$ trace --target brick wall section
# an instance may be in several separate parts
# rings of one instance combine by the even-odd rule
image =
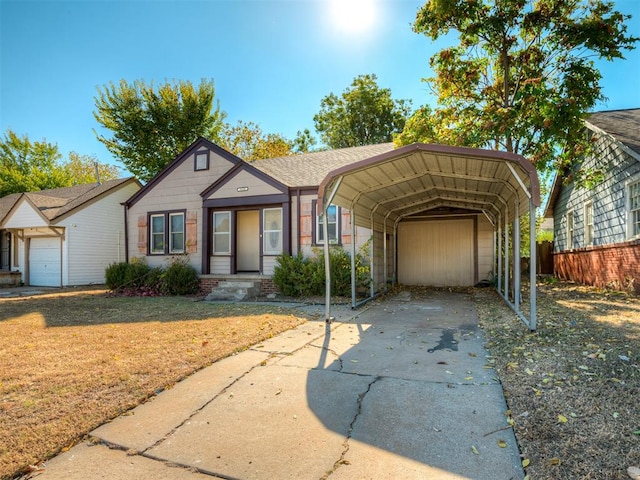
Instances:
[[[200,290],[201,294],[206,295],[211,294],[212,289],[218,286],[219,279],[215,278],[204,277],[200,277],[199,280],[200,286]]]
[[[554,274],[559,278],[599,287],[612,287],[618,289],[633,290],[636,294],[640,294],[640,239],[628,242],[576,249],[571,251],[554,253],[553,257],[554,269]]]
[[[261,281],[261,295],[264,296],[275,293],[279,293],[277,288],[275,284],[271,278],[262,278]]]

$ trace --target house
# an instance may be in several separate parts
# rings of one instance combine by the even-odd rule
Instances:
[[[163,266],[172,256],[187,254],[189,263],[201,274],[201,283],[206,290],[231,276],[239,275],[259,281],[263,292],[273,291],[274,287],[270,279],[278,256],[284,252],[311,254],[314,247],[323,246],[324,234],[315,208],[318,186],[329,170],[394,149],[391,143],[246,162],[207,140],[201,137],[126,202],[129,238],[127,243],[129,260],[134,257],[144,258],[150,266]],[[329,213],[329,244],[347,246],[351,244],[351,233],[348,227],[348,212],[333,206]],[[354,237],[359,248],[370,236],[365,229],[358,229]]]
[[[368,242],[372,273],[371,292],[380,291],[389,281],[412,285],[467,286],[501,277],[505,270],[504,293],[509,298],[509,261],[496,252],[519,252],[519,246],[506,236],[508,222],[515,222],[539,203],[539,185],[534,167],[522,157],[508,153],[466,148],[417,144],[395,149],[391,143],[349,148],[246,162],[201,137],[126,202],[128,258],[143,257],[151,266],[162,265],[174,255],[188,255],[188,261],[200,273],[203,288],[213,287],[233,276],[252,277],[261,284],[263,293],[274,288],[270,278],[279,255],[284,252],[312,254],[314,248],[328,249],[330,245],[339,245],[354,252]]]
[[[586,132],[593,141],[593,153],[582,163],[584,168],[600,172],[602,179],[594,188],[581,187],[557,174],[552,189],[544,216],[554,218],[554,273],[560,278],[596,286],[632,290],[640,294],[640,108],[592,113],[585,122]]]
[[[105,269],[109,264],[125,260],[125,224],[122,203],[134,194],[141,186],[137,180],[129,178],[76,186],[8,195],[0,199],[0,277],[7,283],[57,287],[77,285],[100,284],[105,282]]]

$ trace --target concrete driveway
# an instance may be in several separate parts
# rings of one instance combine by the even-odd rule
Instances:
[[[442,291],[414,294],[406,291],[395,297],[354,312],[344,306],[333,310],[337,320],[330,325],[314,320],[208,367],[92,433],[92,441],[80,444],[48,462],[39,479],[243,479],[520,479],[524,477],[515,437],[508,427],[503,393],[494,371],[488,366],[474,306],[468,294]]]

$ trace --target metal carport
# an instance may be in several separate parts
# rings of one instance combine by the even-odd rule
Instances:
[[[351,236],[355,239],[355,226],[367,227],[372,231],[370,264],[371,280],[370,296],[383,289],[388,281],[395,282],[396,271],[388,272],[387,237],[393,238],[391,248],[395,259],[397,246],[397,230],[399,222],[408,216],[442,207],[457,208],[484,214],[494,228],[495,270],[497,274],[497,290],[507,303],[531,330],[536,330],[536,299],[535,276],[536,255],[535,234],[536,207],[540,207],[540,190],[538,177],[534,166],[522,156],[505,152],[432,144],[413,144],[330,171],[320,185],[318,193],[318,213],[323,215],[326,230],[327,209],[332,203],[351,211]],[[520,217],[528,213],[530,222],[530,309],[528,317],[521,311],[520,238]],[[326,283],[326,319],[331,319],[329,244],[325,241]],[[352,241],[352,307],[356,308],[355,275],[355,241]],[[513,270],[513,288],[510,292],[510,254]],[[383,258],[377,263],[374,258]]]

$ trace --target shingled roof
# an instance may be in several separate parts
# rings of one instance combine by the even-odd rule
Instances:
[[[605,132],[635,152],[640,154],[640,108],[632,109],[620,110],[597,112],[590,115],[586,122]]]
[[[380,144],[345,148],[274,158],[255,161],[250,164],[288,187],[317,187],[329,172],[337,168],[388,152],[394,149],[393,142]]]
[[[32,192],[10,194],[4,197],[0,198],[0,224],[11,210],[22,197],[29,199],[42,214],[46,218],[51,221],[99,196],[128,182],[138,182],[132,177],[101,182],[101,184],[94,183]]]

